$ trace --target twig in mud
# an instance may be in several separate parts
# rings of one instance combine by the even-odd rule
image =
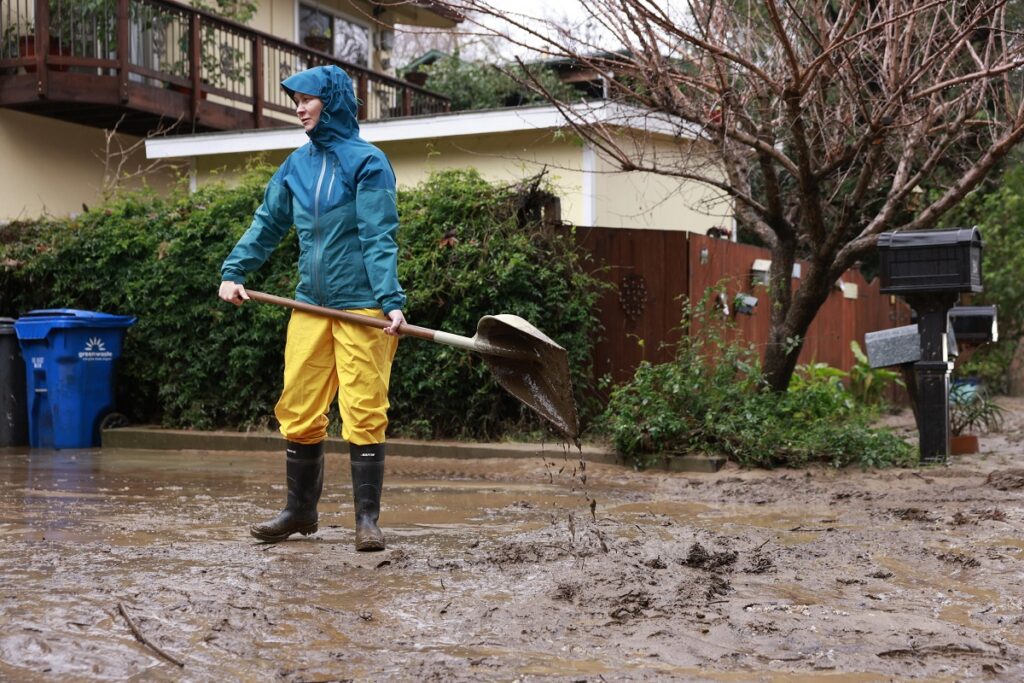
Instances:
[[[834,527],[815,528],[805,527],[799,525],[786,531],[792,532],[796,532],[800,531],[807,532],[825,532],[834,531]]]
[[[756,547],[754,552],[760,551],[766,544],[770,542],[771,539],[766,539],[766,540]]]
[[[179,667],[184,668],[184,663],[168,653],[147,638],[139,629],[129,614],[123,603],[118,602],[118,609],[120,613],[124,618],[133,634],[139,641],[153,650],[163,658]]]

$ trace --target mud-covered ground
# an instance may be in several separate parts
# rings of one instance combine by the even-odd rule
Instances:
[[[638,473],[610,466],[579,467],[578,459],[553,446],[545,460],[389,459],[383,520],[391,548],[383,553],[357,555],[352,549],[350,487],[344,461],[329,455],[320,534],[270,547],[248,537],[246,523],[275,514],[284,496],[280,455],[111,451],[0,453],[0,680],[438,680],[716,680],[731,681],[1024,680],[1024,400],[1010,400],[1007,432],[983,438],[983,455],[957,459],[948,467],[882,471],[742,471],[731,467],[716,474]],[[179,667],[133,636],[126,613],[142,636],[184,665]]]

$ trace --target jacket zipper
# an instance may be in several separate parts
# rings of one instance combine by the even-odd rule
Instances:
[[[328,189],[327,200],[329,204],[332,199],[332,194],[333,184],[334,184],[337,165],[335,162],[332,166],[332,173],[329,184]]]
[[[327,155],[324,151],[321,169],[315,192],[314,203],[314,228],[313,232],[314,240],[313,257],[312,268],[315,292],[317,297],[318,303],[322,305],[326,303],[324,299],[320,279],[320,272],[319,264],[321,257],[321,243],[319,219],[320,213],[320,194],[323,180],[325,175],[327,162]]]

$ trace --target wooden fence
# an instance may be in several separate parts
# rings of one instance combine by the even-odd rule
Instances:
[[[769,250],[686,232],[598,227],[577,229],[577,243],[592,256],[596,275],[615,286],[602,297],[599,306],[604,338],[595,347],[595,376],[610,375],[617,383],[629,378],[641,360],[664,362],[670,360],[681,334],[682,297],[700,298],[706,289],[724,281],[727,289],[726,301],[739,334],[763,350],[767,344],[769,328],[769,305],[766,288],[752,281],[755,260],[771,260]],[[809,329],[799,362],[821,362],[849,371],[855,361],[849,345],[854,339],[863,347],[866,332],[910,324],[910,309],[899,298],[880,294],[878,279],[869,282],[855,269],[847,272],[832,292]],[[734,313],[734,296],[742,291],[760,300],[751,315]]]

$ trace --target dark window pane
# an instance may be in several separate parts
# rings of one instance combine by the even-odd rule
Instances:
[[[332,42],[332,16],[307,5],[300,5],[299,38],[302,44],[312,49],[330,53]]]

